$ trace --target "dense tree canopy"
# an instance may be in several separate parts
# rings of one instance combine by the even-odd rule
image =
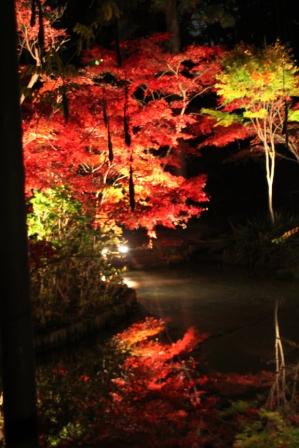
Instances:
[[[208,199],[204,191],[205,177],[201,175],[191,179],[185,178],[182,163],[186,153],[195,151],[187,142],[193,137],[191,126],[197,121],[197,117],[189,111],[190,102],[197,96],[205,93],[213,85],[215,74],[218,70],[221,51],[219,47],[190,46],[178,54],[169,53],[165,47],[169,35],[158,34],[146,38],[121,42],[121,66],[112,49],[96,46],[84,52],[81,61],[81,69],[50,73],[46,69],[38,73],[40,82],[31,99],[24,106],[24,141],[26,176],[26,190],[29,197],[36,190],[67,184],[93,215],[95,224],[101,226],[116,224],[131,228],[144,227],[153,233],[155,226],[159,224],[170,227],[184,225],[193,216],[199,216]],[[51,39],[45,48],[47,53],[53,56],[61,42],[67,39],[64,31],[54,31],[55,45]],[[36,35],[40,32],[26,23],[22,29],[31,31],[27,50],[31,53],[31,48],[36,44],[36,54],[40,53],[40,44]]]
[[[217,80],[215,87],[219,96],[220,106],[215,110],[202,110],[216,120],[216,125],[227,127],[234,133],[236,126],[231,127],[236,123],[244,129],[247,127],[248,133],[243,135],[245,137],[251,134],[261,143],[265,159],[265,169],[268,191],[268,205],[271,221],[275,222],[275,215],[273,205],[273,186],[277,154],[281,154],[277,149],[278,144],[284,144],[284,149],[290,153],[293,160],[299,161],[299,154],[296,133],[289,131],[289,122],[299,121],[296,99],[299,93],[298,69],[289,50],[279,42],[260,49],[250,46],[240,45],[223,60],[221,72],[216,76]]]
[[[137,0],[128,5],[121,1],[94,2],[82,9],[82,20],[78,21],[75,12],[80,9],[76,2],[64,2],[64,8],[57,8],[55,2],[18,0],[19,45],[23,90],[22,101],[26,176],[26,191],[29,198],[37,190],[63,185],[68,186],[92,216],[96,226],[124,225],[129,228],[145,227],[153,236],[156,225],[168,226],[185,225],[192,216],[199,216],[209,200],[204,189],[206,177],[201,175],[191,178],[186,177],[185,163],[186,157],[200,154],[199,149],[207,145],[224,146],[237,140],[254,136],[263,117],[251,115],[272,109],[273,102],[279,106],[276,118],[283,117],[284,100],[281,95],[263,106],[263,85],[277,92],[276,80],[279,76],[282,61],[278,54],[273,58],[276,46],[269,46],[255,56],[248,51],[225,51],[218,46],[192,44],[181,49],[181,43],[169,44],[176,33],[159,33],[138,37],[140,30],[130,34],[122,32],[133,13],[145,7],[144,2]],[[151,2],[148,12],[178,15],[174,19],[181,23],[186,15],[201,13],[199,21],[232,26],[234,22],[219,5],[212,15],[209,0],[200,5],[195,2],[174,2],[168,1]],[[223,99],[222,111],[209,112],[212,117],[204,117],[200,112],[201,98],[211,98],[216,90]],[[284,98],[289,97],[287,63],[284,63]],[[297,158],[296,138],[292,139],[289,133],[288,147]],[[275,129],[275,137],[283,138],[284,120]],[[94,15],[88,19],[88,7]],[[259,100],[258,104],[252,96],[255,92]],[[295,116],[288,109],[288,119]],[[291,76],[294,84],[296,72],[292,72]],[[213,128],[214,118],[217,122],[217,129]],[[225,60],[220,71],[220,60]],[[250,102],[246,91],[251,93]],[[77,50],[71,57],[75,45]],[[126,34],[129,39],[121,40]]]

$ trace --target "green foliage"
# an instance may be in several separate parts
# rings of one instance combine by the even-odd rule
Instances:
[[[33,237],[39,241],[49,241],[53,246],[58,247],[63,243],[65,237],[69,237],[72,232],[76,232],[81,225],[85,226],[87,218],[83,216],[82,204],[78,201],[73,199],[70,192],[65,187],[61,186],[54,189],[47,189],[43,191],[34,191],[34,195],[29,202],[32,207],[32,212],[27,215],[28,236]]]
[[[70,440],[74,440],[79,439],[85,434],[81,424],[78,422],[72,423],[74,422],[70,422],[63,426],[62,428],[57,436],[50,437],[49,440],[49,447],[58,447],[62,445],[60,444]]]
[[[258,219],[250,221],[245,224],[232,226],[231,233],[227,236],[227,240],[226,248],[223,255],[225,262],[239,264],[256,271],[263,270],[273,271],[281,275],[297,276],[299,269],[298,263],[299,245],[299,241],[298,234],[283,240],[283,244],[278,244],[277,241],[285,232],[294,227],[298,222],[298,218],[294,216],[277,215],[275,225],[271,226],[267,220]]]
[[[288,119],[290,122],[293,121],[299,122],[299,110],[290,110],[288,113]]]
[[[231,417],[236,415],[237,414],[242,414],[249,410],[251,407],[252,409],[252,404],[249,402],[243,400],[239,400],[237,401],[233,401],[229,407],[223,411],[221,412],[221,416],[226,418],[227,417]]]
[[[110,419],[105,410],[107,403],[110,398],[112,378],[119,376],[120,366],[124,356],[111,341],[100,342],[95,345],[88,344],[85,348],[79,347],[71,352],[67,351],[60,362],[52,358],[42,365],[38,366],[36,375],[38,395],[37,405],[40,418],[40,431],[41,437],[40,446],[46,447],[79,446],[92,446],[92,440],[101,428],[105,429],[106,421]]]
[[[205,115],[209,115],[211,117],[216,120],[216,122],[215,126],[222,126],[226,127],[230,126],[234,123],[238,122],[239,123],[243,121],[240,115],[227,112],[224,112],[219,110],[215,110],[207,108],[201,108],[201,113]]]
[[[78,44],[77,42],[78,48],[78,54],[80,54],[83,48],[90,48],[91,44],[95,41],[96,36],[95,34],[97,26],[96,22],[89,25],[89,26],[84,24],[78,23],[73,27],[73,32],[77,35],[78,39]]]
[[[263,144],[265,167],[265,175],[267,183],[268,201],[268,211],[273,224],[275,220],[275,214],[273,208],[273,183],[275,175],[275,163],[277,151],[276,144],[285,140],[286,121],[290,118],[294,120],[298,115],[291,110],[289,117],[286,113],[291,97],[298,96],[299,92],[298,77],[298,69],[288,48],[278,41],[274,44],[259,48],[242,44],[236,47],[223,62],[223,69],[216,77],[217,81],[215,85],[217,92],[221,99],[222,105],[225,111],[229,111],[232,115],[231,121],[224,117],[221,122],[228,127],[237,120],[233,111],[242,119],[252,125],[252,131]],[[220,118],[218,110],[213,114],[209,113],[219,125]],[[287,147],[294,155],[295,151]]]
[[[31,283],[34,320],[38,328],[58,327],[70,320],[75,320],[83,316],[87,317],[102,308],[113,293],[113,286],[121,283],[120,269],[116,269],[112,263],[112,256],[107,253],[103,253],[103,249],[114,246],[120,242],[120,236],[111,231],[100,231],[93,228],[90,217],[84,214],[81,204],[72,198],[68,190],[62,187],[41,192],[36,191],[31,201],[32,211],[28,216],[28,225],[30,238]]]
[[[285,97],[298,95],[298,83],[296,76],[298,69],[293,60],[289,49],[277,41],[274,45],[268,45],[261,49],[256,49],[249,46],[241,45],[236,48],[223,63],[223,70],[217,77],[216,87],[218,94],[222,96],[225,104],[237,100],[246,99],[242,106],[247,109],[261,105],[266,102],[272,102]]]
[[[259,108],[259,109],[255,111],[251,111],[249,110],[244,112],[243,116],[245,117],[243,118],[251,118],[249,119],[257,118],[261,119],[266,118],[267,114],[267,110],[264,108]]]
[[[259,419],[256,421],[248,425],[244,426],[243,431],[237,435],[233,448],[297,448],[299,445],[299,428],[294,426],[285,418],[277,412],[262,409],[259,413]]]

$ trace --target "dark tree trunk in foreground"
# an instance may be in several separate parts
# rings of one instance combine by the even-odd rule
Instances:
[[[21,121],[19,105],[19,96],[17,62],[15,13],[13,0],[0,0],[0,81],[1,91],[0,114],[1,182],[1,216],[0,225],[1,245],[0,316],[1,368],[2,376],[5,442],[7,448],[37,448],[37,444],[34,358],[29,291],[29,281],[27,257],[27,241],[25,217],[24,182],[21,137]]]

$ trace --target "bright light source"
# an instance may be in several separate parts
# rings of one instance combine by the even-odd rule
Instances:
[[[109,250],[108,248],[103,248],[101,252],[102,255],[105,256],[108,254]]]
[[[124,278],[123,276],[123,280],[126,285],[130,288],[137,288],[139,284],[136,280],[130,279],[130,278],[125,276]]]
[[[126,245],[120,245],[118,246],[118,250],[121,254],[125,254],[129,252],[129,247]]]

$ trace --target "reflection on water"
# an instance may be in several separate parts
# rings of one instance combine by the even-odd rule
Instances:
[[[264,390],[269,381],[269,375],[254,375],[243,377],[239,375],[204,375],[194,350],[204,342],[206,336],[198,333],[195,328],[190,328],[176,341],[167,341],[167,323],[160,318],[147,317],[102,343],[98,343],[76,350],[66,356],[44,362],[38,367],[38,399],[40,419],[40,448],[61,447],[65,448],[82,447],[89,448],[93,447],[118,448],[122,447],[139,448],[158,448],[202,446],[213,446],[223,448],[231,445],[233,435],[226,428],[227,422],[217,410],[223,407],[220,397],[228,393],[236,397],[252,388],[255,394],[257,389]],[[226,434],[220,445],[219,434]]]
[[[214,398],[209,395],[200,395],[208,385],[203,378],[212,379],[215,372],[220,375],[213,386],[223,384],[222,371],[226,379],[234,378],[233,391],[237,391],[238,376],[233,376],[230,372],[253,373],[263,368],[273,371],[273,346],[274,338],[272,312],[275,298],[285,297],[279,311],[282,336],[298,341],[298,288],[296,283],[273,282],[269,280],[249,278],[246,273],[210,271],[185,267],[181,269],[166,269],[148,272],[128,272],[125,277],[130,286],[135,285],[144,313],[155,316],[130,327],[129,322],[124,323],[124,330],[117,339],[110,334],[98,336],[76,346],[39,359],[38,376],[39,403],[42,420],[41,431],[43,435],[41,447],[59,446],[67,448],[77,446],[91,447],[102,446],[106,448],[131,447],[150,446],[163,446],[182,437],[183,442],[174,446],[192,446],[198,435],[200,424],[209,424],[202,421],[202,415],[208,416]],[[209,333],[209,338],[195,347],[198,335]],[[251,375],[253,385],[256,377]],[[159,331],[162,338],[157,339]]]
[[[123,278],[124,283],[130,288],[137,289],[139,285],[138,281],[135,280],[130,277],[131,276],[124,275]]]
[[[204,385],[207,381],[196,369],[196,363],[190,352],[205,338],[190,328],[181,339],[172,343],[160,341],[158,336],[166,330],[166,321],[149,317],[132,325],[101,345],[86,346],[84,351],[75,351],[64,358],[49,361],[41,365],[38,370],[39,411],[41,418],[41,447],[60,446],[66,447],[81,446],[95,446],[116,447],[127,446],[139,448],[141,441],[144,447],[171,447],[171,441],[176,439],[176,446],[190,446],[199,441],[200,433],[198,429],[203,424],[203,416],[215,402],[201,399]]]
[[[299,318],[299,281],[281,281],[270,278],[255,278],[244,270],[239,270],[221,266],[213,267],[189,264],[182,267],[167,267],[149,271],[134,271],[126,273],[126,277],[132,284],[136,284],[137,293],[140,303],[151,313],[171,320],[172,333],[178,335],[189,327],[194,326],[201,332],[206,332],[210,333],[210,339],[205,343],[202,351],[207,361],[207,367],[213,370],[246,372],[247,371],[256,371],[262,368],[273,369],[273,342],[274,338],[273,319],[273,312],[275,300],[280,300],[279,316],[282,334],[287,339],[299,341],[299,328],[297,323]],[[294,358],[294,352],[290,352],[289,356]]]

